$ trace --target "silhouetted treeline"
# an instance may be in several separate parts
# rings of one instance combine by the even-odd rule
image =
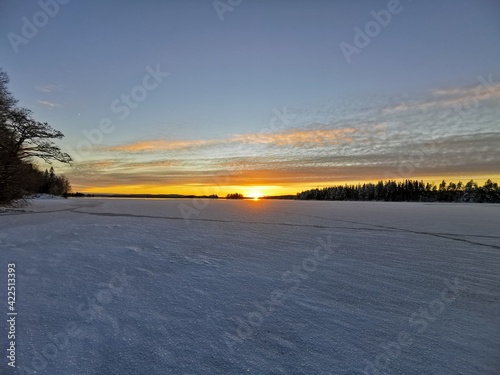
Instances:
[[[92,197],[96,196],[92,194],[87,194],[79,192],[74,192],[76,193],[68,193],[64,196],[67,197],[74,197],[79,198],[88,197]]]
[[[232,194],[227,194],[226,199],[244,199],[244,196],[242,194],[238,193],[234,193]]]
[[[500,190],[498,184],[488,179],[484,185],[480,187],[475,181],[471,180],[464,185],[462,182],[455,183],[451,182],[447,184],[444,179],[439,185],[436,185],[415,180],[395,181],[380,181],[376,184],[371,183],[365,184],[337,186],[308,190],[297,194],[297,199],[308,200],[342,200],[365,201],[402,201],[425,202],[462,202],[485,203],[500,203]]]
[[[62,196],[66,197],[71,188],[69,181],[64,175],[56,175],[52,167],[51,166],[50,171],[46,170],[44,172],[40,171],[37,167],[29,163],[20,163],[16,168],[16,170],[12,177],[7,184],[2,187],[3,198],[0,203],[7,203],[12,200],[21,198],[24,196],[34,194],[48,194]]]
[[[35,168],[33,169],[33,173],[36,177],[28,187],[31,188],[31,193],[43,193],[47,194],[63,196],[67,196],[71,189],[69,181],[64,175],[57,176],[54,172],[53,166],[48,172],[47,168],[43,173]]]
[[[43,172],[38,169],[34,163],[37,158],[49,163],[55,160],[64,163],[71,163],[72,159],[69,155],[61,151],[59,147],[53,143],[51,139],[61,139],[64,135],[50,126],[46,123],[35,120],[31,111],[17,106],[17,102],[7,88],[9,80],[7,74],[0,69],[0,203],[8,203],[27,194],[44,193],[62,195],[68,192],[70,188],[69,181],[63,176],[56,176],[53,169]]]

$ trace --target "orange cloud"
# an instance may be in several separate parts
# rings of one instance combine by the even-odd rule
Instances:
[[[174,150],[196,147],[200,147],[217,143],[217,141],[213,140],[153,140],[149,141],[142,141],[129,144],[109,147],[105,150],[110,151],[134,152],[151,151]]]
[[[401,103],[392,107],[384,109],[384,112],[391,113],[415,110],[424,111],[434,109],[450,108],[454,109],[471,106],[471,104],[483,101],[500,98],[500,84],[492,84],[488,86],[481,85],[465,88],[459,88],[437,89],[432,91],[431,94],[435,97],[421,101]]]
[[[155,140],[135,142],[128,144],[108,147],[104,150],[114,152],[148,152],[165,151],[187,149],[240,143],[253,145],[257,144],[281,146],[293,146],[298,147],[306,145],[313,145],[320,146],[337,144],[343,142],[353,142],[352,136],[366,131],[359,128],[342,128],[340,129],[311,129],[305,130],[297,129],[293,129],[277,133],[255,133],[234,135],[224,139],[200,140]]]
[[[360,129],[350,128],[343,128],[341,129],[319,129],[303,130],[295,129],[284,132],[276,133],[256,133],[245,135],[238,135],[230,138],[230,141],[237,142],[241,142],[251,144],[267,144],[279,146],[299,146],[308,144],[319,145],[317,146],[326,145],[337,144],[341,142],[351,142],[352,138],[346,136],[349,135],[353,135],[361,131]]]

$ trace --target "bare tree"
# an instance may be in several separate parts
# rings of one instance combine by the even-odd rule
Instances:
[[[9,81],[8,75],[4,71],[0,69],[0,123],[5,123],[5,118],[9,110],[13,109],[17,102],[7,88]]]
[[[11,140],[8,144],[9,149],[9,156],[12,158],[18,158],[23,161],[34,157],[43,159],[46,162],[50,163],[55,160],[64,163],[72,163],[70,155],[61,151],[59,147],[52,142],[51,139],[62,139],[64,136],[60,131],[53,129],[49,124],[33,120],[31,111],[23,108],[13,110],[8,113],[6,127],[11,136]]]
[[[72,162],[70,155],[61,151],[57,145],[53,143],[52,139],[60,139],[64,137],[62,133],[44,122],[39,122],[34,119],[30,110],[16,107],[16,101],[7,89],[8,77],[4,72],[0,70],[0,201],[8,201],[18,197],[21,192],[16,183],[16,176],[21,170],[20,166],[26,163],[30,163],[34,158],[39,158],[50,164],[53,160],[68,164]]]

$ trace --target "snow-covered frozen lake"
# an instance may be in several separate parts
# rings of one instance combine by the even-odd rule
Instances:
[[[0,335],[0,374],[120,374],[500,374],[500,205],[355,202],[188,200],[81,199],[34,200],[23,212],[0,212],[0,309],[2,325]],[[16,264],[16,370],[7,365],[7,263]]]

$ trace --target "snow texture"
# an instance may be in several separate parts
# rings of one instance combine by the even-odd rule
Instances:
[[[98,199],[32,199],[25,210],[0,212],[0,281],[0,314],[1,374],[177,374],[500,374],[500,205],[357,202]],[[7,366],[7,263],[16,262],[17,288],[16,369]]]

